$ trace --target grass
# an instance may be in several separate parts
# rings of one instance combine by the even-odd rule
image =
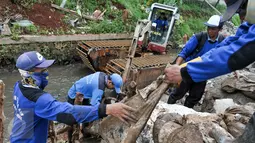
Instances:
[[[81,25],[82,29],[70,27],[69,26],[69,30],[58,29],[58,30],[45,29],[37,27],[29,27],[24,30],[29,34],[57,34],[55,35],[63,34],[96,33],[124,33],[133,32],[135,28],[136,24],[139,19],[147,19],[148,15],[145,11],[146,7],[150,7],[151,4],[155,2],[174,5],[177,5],[179,9],[181,16],[181,20],[177,21],[175,27],[174,26],[173,39],[178,43],[182,43],[182,37],[185,33],[190,37],[195,33],[206,30],[206,28],[203,23],[208,20],[211,15],[217,14],[214,10],[209,7],[208,4],[202,2],[198,3],[197,1],[193,0],[110,0],[80,0],[81,12],[84,14],[91,14],[97,9],[102,11],[106,10],[103,21],[97,22],[93,21],[89,21]],[[124,7],[129,10],[129,17],[125,23],[122,19],[122,15],[123,11],[120,9],[112,9],[112,3],[118,3]],[[72,10],[76,10],[77,2],[76,0],[67,0],[65,7]],[[23,30],[25,29],[15,26],[12,28],[14,40],[18,35],[25,31]],[[76,17],[66,14],[66,19],[64,20],[67,24],[71,20],[75,19]],[[226,7],[218,4],[217,8],[220,12],[224,12]],[[63,0],[48,0],[55,4],[60,5]],[[27,0],[26,5],[36,2],[40,2],[42,0]],[[240,22],[236,16],[232,20],[235,25],[238,25]],[[20,0],[25,2],[26,0]]]

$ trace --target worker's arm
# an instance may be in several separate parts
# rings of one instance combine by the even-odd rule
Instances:
[[[106,116],[106,106],[102,104],[98,104],[94,106],[84,106],[72,105],[66,102],[60,102],[56,100],[48,93],[44,93],[36,100],[35,105],[35,113],[36,115],[49,120],[60,121],[58,122],[64,123],[70,125],[77,123],[80,123],[93,121],[105,116]]]
[[[88,122],[93,121],[106,116],[109,115],[115,116],[124,122],[128,123],[129,121],[134,122],[136,122],[136,117],[130,112],[135,112],[135,109],[132,108],[122,103],[108,104],[109,105],[101,104],[97,104],[94,106],[86,106],[72,105],[66,102],[60,102],[55,100],[50,94],[46,93],[45,93],[38,98],[39,99],[33,98],[36,99],[35,106],[35,114],[40,117],[43,118],[50,120],[54,120],[63,123],[70,125],[72,125],[78,123]]]
[[[188,66],[181,69],[181,74],[183,79],[187,81],[192,81],[192,80],[196,82],[204,81],[208,79],[212,78],[225,74],[229,73],[233,71],[241,69],[247,66],[253,62],[255,61],[255,25],[251,25],[246,22],[241,25],[238,30],[236,36],[232,37],[233,38],[228,38],[228,44],[222,44],[225,45],[217,48],[218,49],[213,49],[208,52],[201,57],[203,61],[199,62],[190,63],[187,65]]]
[[[181,65],[184,60],[182,57],[178,57],[176,60],[176,64],[179,65]]]
[[[177,56],[182,58],[182,60],[186,60],[186,58],[190,56],[190,54],[194,51],[198,44],[198,41],[195,35],[193,35],[186,44],[183,48],[182,51],[178,54],[179,55]]]

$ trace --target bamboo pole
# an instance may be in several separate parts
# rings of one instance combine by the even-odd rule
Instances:
[[[3,138],[4,126],[4,121],[5,117],[4,114],[4,97],[5,85],[3,81],[1,79],[0,81],[0,143],[3,143],[3,140],[4,136]]]
[[[209,0],[205,0],[206,3],[213,9],[220,15],[222,15],[221,12],[220,12],[211,4],[209,4],[211,3],[207,1]]]

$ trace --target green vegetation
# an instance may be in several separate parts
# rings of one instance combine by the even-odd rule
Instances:
[[[122,33],[133,32],[136,25],[136,22],[140,19],[144,19],[148,17],[148,13],[145,12],[146,8],[150,7],[151,4],[155,2],[171,5],[177,5],[181,16],[179,21],[176,22],[172,38],[173,38],[173,41],[177,41],[177,43],[181,43],[183,35],[186,34],[190,37],[195,33],[206,30],[206,28],[203,23],[208,20],[209,17],[217,13],[204,2],[199,2],[196,0],[67,0],[65,7],[72,10],[77,10],[77,5],[79,5],[82,14],[90,15],[96,10],[106,11],[103,17],[105,19],[102,21],[98,21],[98,22],[87,20],[86,23],[82,22],[79,26],[81,28],[76,28],[69,26],[69,29],[65,30],[61,29],[55,30],[47,29],[43,29],[36,27],[29,27],[26,33],[39,34],[53,34],[94,33]],[[65,13],[67,17],[63,20],[67,23],[71,20],[73,20],[78,17]],[[123,18],[122,18],[124,9],[127,9],[129,13],[128,18],[124,23]],[[12,37],[15,39],[20,33],[15,30],[20,29],[14,26],[11,31],[15,31]],[[27,1],[26,3],[30,5],[35,2],[41,2],[41,0],[16,0],[19,1]],[[218,4],[216,8],[223,13],[226,7]],[[239,25],[240,21],[236,16],[232,20],[235,25]],[[62,0],[47,0],[53,3],[59,5],[61,4]]]
[[[232,18],[232,22],[235,26],[239,26],[241,23],[241,21],[238,14],[234,15]]]

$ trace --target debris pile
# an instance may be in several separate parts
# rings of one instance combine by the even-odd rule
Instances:
[[[248,122],[250,118],[255,110],[255,103],[249,103],[245,105],[236,105],[228,107],[223,114],[210,113],[200,112],[196,112],[195,110],[185,107],[181,105],[170,105],[160,101],[152,114],[149,121],[146,126],[141,135],[136,142],[142,142],[146,141],[150,143],[161,143],[174,142],[179,141],[183,143],[212,143],[226,141],[232,141],[243,133],[245,126]]]

